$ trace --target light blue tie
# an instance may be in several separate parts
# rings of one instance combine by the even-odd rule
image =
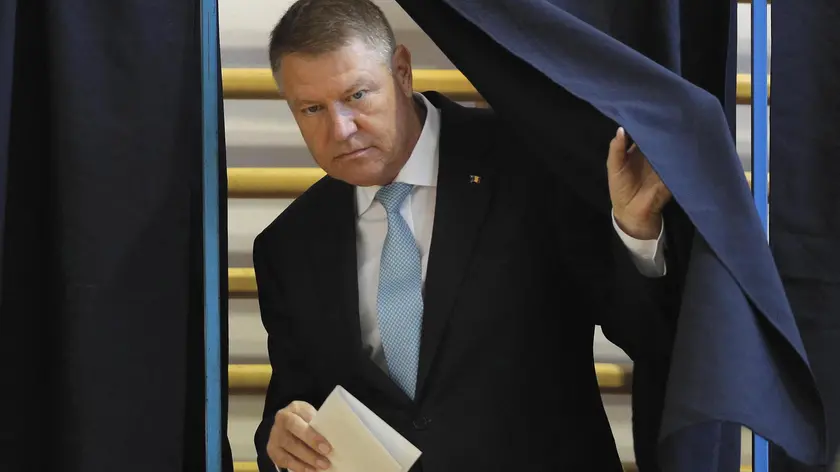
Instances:
[[[382,251],[377,303],[380,334],[391,378],[396,382],[409,397],[414,398],[418,364],[423,308],[421,289],[421,256],[414,237],[407,223],[399,212],[403,202],[412,189],[412,185],[396,182],[382,188],[377,193],[376,197],[386,209],[388,228]]]

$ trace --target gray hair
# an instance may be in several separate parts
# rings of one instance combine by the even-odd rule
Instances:
[[[269,45],[269,59],[272,70],[278,70],[282,56],[292,53],[315,55],[332,52],[345,46],[355,40],[362,40],[368,47],[382,55],[383,62],[390,68],[392,57],[396,48],[395,36],[391,26],[381,9],[370,0],[297,0],[287,11],[272,30]]]

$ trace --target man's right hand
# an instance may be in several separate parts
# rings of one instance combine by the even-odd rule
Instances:
[[[326,470],[331,466],[327,457],[331,451],[331,445],[309,425],[316,412],[313,406],[305,402],[297,401],[291,403],[276,414],[274,424],[271,430],[267,447],[267,454],[278,468],[284,468],[294,472],[315,472],[319,470]]]

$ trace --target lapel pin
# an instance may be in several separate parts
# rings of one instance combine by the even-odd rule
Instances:
[[[470,175],[469,178],[469,182],[475,184],[480,184],[481,180],[481,177],[477,175]]]

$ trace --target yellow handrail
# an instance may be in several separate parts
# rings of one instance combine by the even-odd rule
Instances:
[[[223,98],[228,99],[283,99],[283,93],[279,91],[269,68],[224,68],[222,72],[223,86]],[[472,85],[460,71],[451,69],[432,70],[428,69],[419,69],[414,71],[414,84],[417,91],[435,90],[458,101],[482,101],[481,97]],[[736,101],[741,104],[749,104],[751,96],[751,80],[749,74],[737,74]]]
[[[322,169],[315,167],[307,168],[228,168],[228,198],[294,198],[298,196],[325,175]]]
[[[234,298],[249,297],[255,297],[257,293],[257,286],[255,276],[254,268],[228,268],[228,284],[229,296]]]
[[[272,369],[270,364],[229,364],[228,369],[228,387],[231,392],[264,392],[267,388],[271,377]],[[632,374],[632,367],[609,363],[595,363],[594,366],[599,386],[603,389],[615,390],[628,388]]]
[[[224,68],[222,72],[223,88],[223,98],[228,99],[283,99],[283,93],[279,91],[269,68]],[[435,90],[457,101],[477,101],[482,100],[472,85],[459,71],[448,69],[414,70],[413,76],[415,89],[419,91]]]
[[[266,391],[271,375],[272,369],[270,364],[230,364],[228,367],[228,387],[230,391]]]
[[[310,168],[228,168],[228,198],[295,198],[325,175],[323,170],[316,167]],[[746,179],[750,183],[750,172],[745,172]]]

